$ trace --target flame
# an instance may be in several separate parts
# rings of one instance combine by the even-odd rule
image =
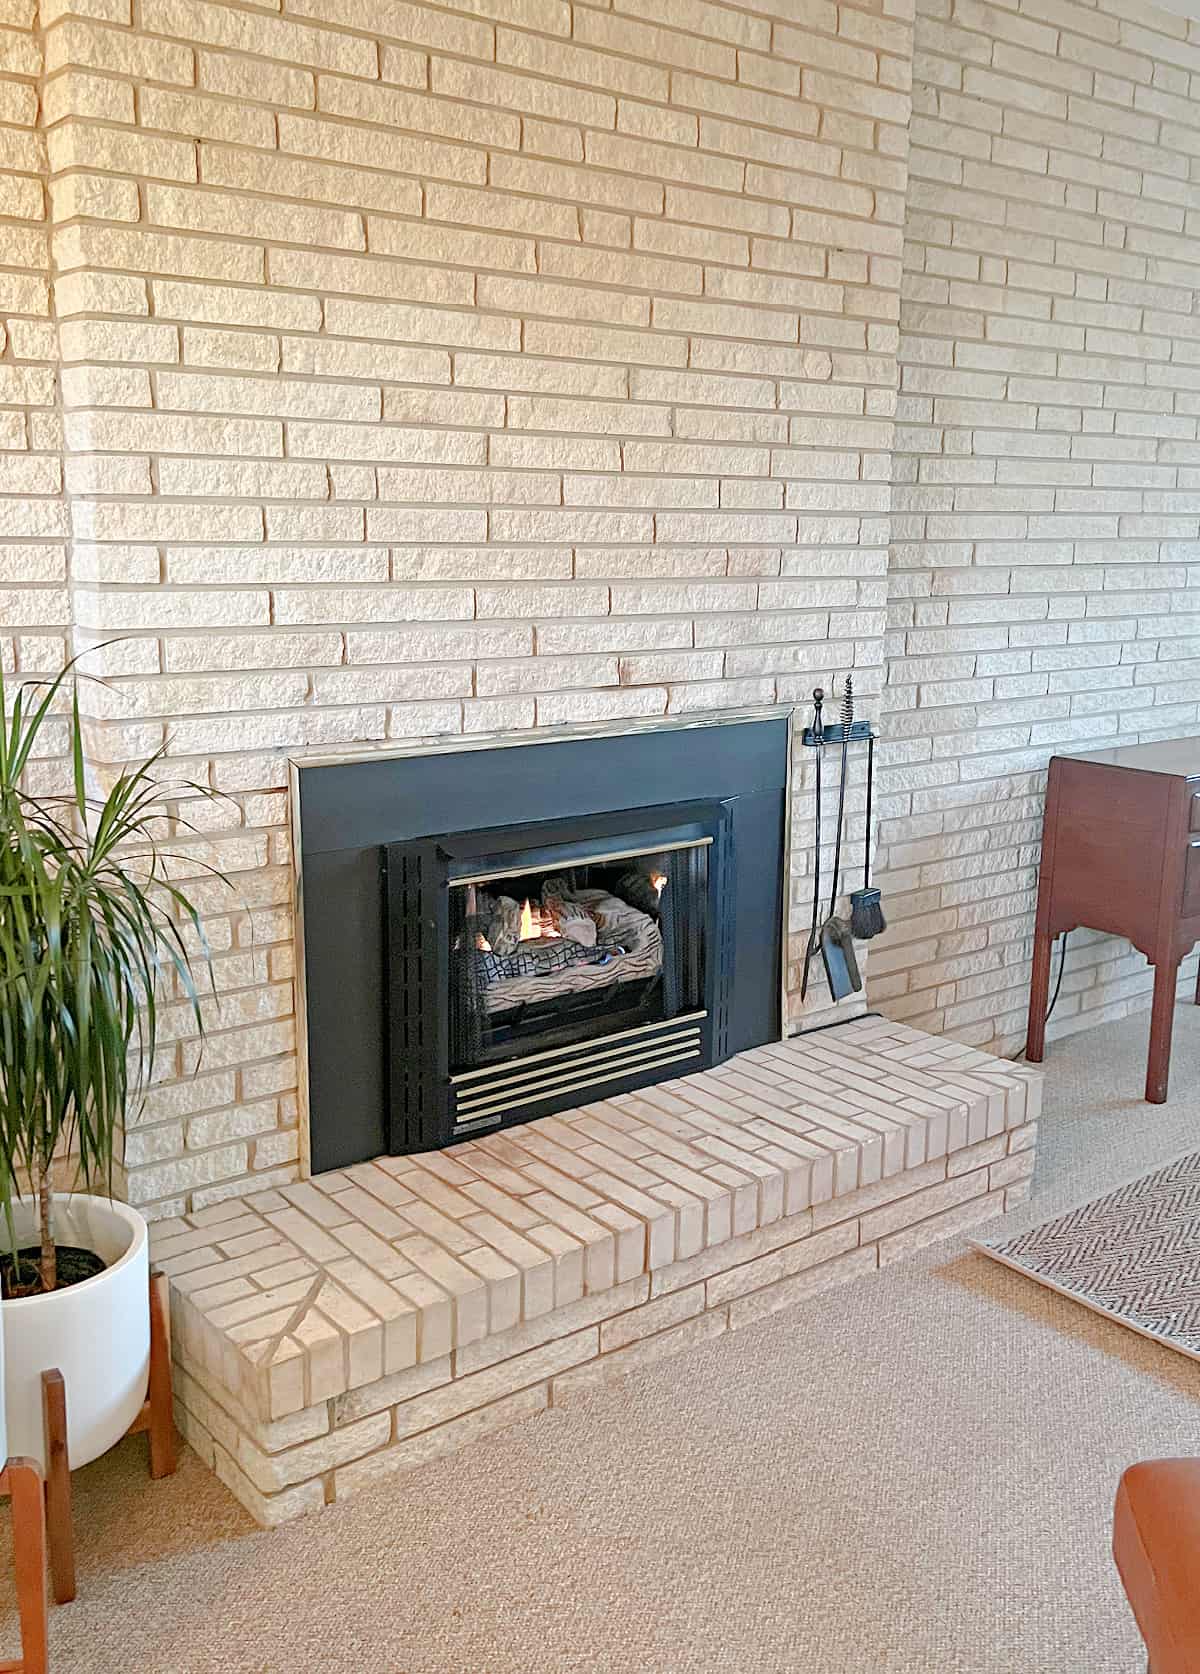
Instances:
[[[649,880],[657,895],[660,899],[668,881],[667,874],[655,871],[649,874]]]
[[[554,926],[548,911],[540,905],[534,906],[527,897],[521,907],[519,936],[522,941],[537,939],[561,939],[561,934]]]

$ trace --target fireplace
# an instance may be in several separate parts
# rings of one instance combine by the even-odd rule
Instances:
[[[734,911],[734,887],[726,864],[731,806],[719,802],[676,805],[460,833],[388,845],[386,862],[391,1134],[394,1149],[411,1149],[588,1101],[619,1081],[626,1088],[713,1063],[728,999],[728,977],[721,954],[725,917]]]
[[[774,711],[628,729],[458,742],[451,748],[299,759],[292,764],[310,1163],[315,1173],[377,1156],[423,1151],[713,1066],[735,1052],[779,1038],[790,720],[786,712]]]

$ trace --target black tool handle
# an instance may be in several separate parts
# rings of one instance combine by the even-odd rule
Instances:
[[[875,741],[873,733],[869,738],[868,747],[866,783],[864,872],[863,889],[870,888],[871,851],[874,754]]]
[[[822,715],[825,691],[819,687],[813,691],[814,711],[813,734],[819,740],[816,758],[815,793],[814,885],[812,920],[808,953],[806,957],[805,980],[808,972],[808,962],[811,957],[819,919],[820,891],[820,862],[822,831],[822,760],[824,753],[824,733]]]
[[[813,904],[810,931],[805,953],[802,975],[801,1001],[806,997],[811,964],[816,942],[820,903],[820,859],[822,816],[822,758],[824,754],[822,712],[825,692],[819,687],[813,691],[814,713],[812,735],[817,744],[815,780],[815,815]]]
[[[853,694],[852,677],[848,674],[845,681],[842,703],[842,729],[840,775],[837,819],[836,823],[833,880],[829,911],[831,918],[835,912],[840,878],[840,864],[844,819],[848,755],[850,732],[853,722]]]

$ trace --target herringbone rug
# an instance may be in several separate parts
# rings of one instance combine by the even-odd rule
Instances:
[[[1200,1359],[1200,1152],[1190,1152],[1101,1196],[1040,1223],[1016,1236],[971,1240],[985,1254],[1119,1322],[1196,1359]]]

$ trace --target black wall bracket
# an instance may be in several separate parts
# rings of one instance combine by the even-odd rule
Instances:
[[[870,720],[860,719],[852,722],[848,731],[842,724],[836,722],[823,725],[819,736],[812,726],[807,726],[802,730],[800,740],[802,745],[812,748],[823,746],[840,746],[845,733],[848,742],[865,741],[878,737]]]

